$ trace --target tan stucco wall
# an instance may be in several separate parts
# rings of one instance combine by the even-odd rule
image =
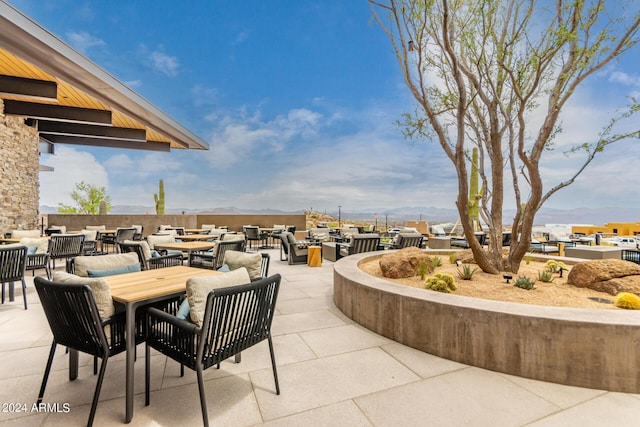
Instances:
[[[242,225],[257,225],[263,227],[271,227],[275,224],[296,225],[297,230],[305,230],[305,215],[219,215],[194,214],[156,215],[113,214],[103,215],[80,215],[48,214],[45,223],[50,226],[66,226],[67,230],[80,230],[89,225],[105,225],[107,229],[114,229],[118,227],[127,227],[133,225],[140,225],[144,226],[143,235],[146,236],[155,232],[160,225],[169,225],[194,229],[199,228],[204,224],[215,224],[219,226],[228,226],[229,230],[242,231]]]
[[[38,229],[39,181],[39,160],[37,131],[33,128],[26,126],[22,117],[10,116],[5,116],[3,103],[0,98],[0,230],[5,233],[15,229]]]

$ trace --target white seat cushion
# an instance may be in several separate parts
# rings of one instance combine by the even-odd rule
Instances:
[[[223,274],[192,278],[188,279],[186,285],[187,296],[190,308],[190,317],[192,322],[202,326],[208,295],[211,290],[231,286],[245,284],[250,282],[250,277],[245,268],[239,268],[239,269]]]
[[[88,276],[87,270],[111,270],[119,267],[123,267],[139,263],[138,257],[136,253],[130,252],[132,253],[102,255],[96,256],[78,256],[74,258],[75,269],[75,273],[77,276],[86,277]]]
[[[260,253],[248,253],[230,250],[229,250],[224,253],[223,263],[228,265],[230,270],[233,271],[242,267],[246,268],[251,280],[252,279],[259,278],[260,274],[262,257]]]
[[[53,281],[57,283],[72,284],[79,284],[88,285],[91,289],[101,318],[105,319],[111,317],[115,312],[113,302],[108,284],[103,278],[92,278],[82,277],[64,272],[58,271],[54,271],[53,276]]]

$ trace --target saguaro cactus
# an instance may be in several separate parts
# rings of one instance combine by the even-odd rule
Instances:
[[[476,146],[472,152],[472,158],[470,179],[469,188],[469,198],[468,202],[469,206],[469,216],[474,229],[479,230],[481,229],[479,218],[479,208],[480,200],[482,196],[482,192],[479,188],[478,150]]]
[[[164,184],[163,179],[159,179],[159,193],[154,195],[155,204],[156,208],[156,214],[161,215],[165,214],[165,199]]]
[[[99,214],[102,215],[106,215],[107,213],[107,204],[105,200],[104,199],[99,202]]]

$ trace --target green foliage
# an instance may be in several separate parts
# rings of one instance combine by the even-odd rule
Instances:
[[[426,280],[425,284],[425,288],[436,291],[445,293],[449,293],[451,291],[455,291],[457,288],[454,283],[455,281],[454,277],[450,274],[446,273],[436,273],[431,277]]]
[[[528,266],[530,264],[531,260],[531,256],[527,256],[529,255],[525,256],[525,262]]]
[[[442,266],[442,259],[440,257],[436,256],[435,256],[431,259],[433,259],[433,266],[437,268],[438,267]]]
[[[514,282],[514,286],[518,287],[522,289],[530,290],[534,289],[535,281],[526,276],[519,276]]]
[[[421,280],[425,280],[426,275],[429,271],[429,267],[427,263],[423,258],[419,263],[418,265],[417,272],[421,279]]]
[[[106,195],[105,187],[99,187],[81,181],[81,182],[75,184],[75,189],[71,192],[71,197],[76,206],[66,205],[59,203],[58,208],[58,212],[65,214],[98,214],[100,210],[100,204],[103,200],[105,204],[105,210],[108,212],[111,208],[111,204],[110,197]]]
[[[452,253],[449,254],[449,262],[452,264],[456,264],[456,254],[452,252]]]
[[[458,274],[461,279],[466,280],[472,280],[474,276],[478,269],[476,267],[472,267],[471,265],[466,264],[462,266],[462,270],[459,268],[457,268]]]
[[[165,199],[164,184],[163,179],[160,179],[159,184],[159,192],[158,194],[154,194],[154,198],[156,209],[156,214],[159,215],[164,215],[165,213]]]
[[[639,310],[640,308],[640,296],[633,293],[627,292],[621,292],[616,295],[614,301],[614,305],[621,308]]]
[[[554,277],[552,272],[548,270],[543,270],[538,273],[538,280],[543,281],[541,282],[549,283],[553,281]]]
[[[567,266],[562,262],[555,260],[548,260],[545,264],[545,269],[551,273],[555,273],[559,271],[560,269],[567,270]]]

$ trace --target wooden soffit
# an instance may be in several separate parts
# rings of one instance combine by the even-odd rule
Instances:
[[[13,114],[33,119],[40,132],[41,137],[48,142],[162,151],[167,151],[171,148],[208,149],[208,144],[74,49],[4,1],[0,0],[0,95],[5,105],[5,114]]]

